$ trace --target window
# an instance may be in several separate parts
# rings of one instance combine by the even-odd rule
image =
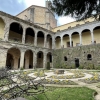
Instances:
[[[38,53],[38,58],[41,58],[41,53]]]
[[[92,55],[90,54],[87,55],[87,60],[92,60]]]
[[[64,60],[65,61],[67,61],[67,57],[65,55]]]

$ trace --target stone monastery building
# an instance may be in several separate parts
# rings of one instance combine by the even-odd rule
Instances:
[[[15,16],[10,15],[4,12],[0,12],[0,67],[4,67],[6,66],[11,69],[16,69],[23,68],[27,69],[32,68],[46,68],[47,64],[47,62],[49,62],[51,67],[55,67],[60,66],[56,64],[59,62],[59,59],[63,62],[64,68],[71,67],[71,69],[74,65],[75,67],[84,66],[91,66],[91,67],[95,66],[99,67],[100,65],[100,21],[95,20],[94,18],[90,18],[86,20],[77,22],[73,22],[57,27],[57,21],[54,14],[50,9],[49,5],[50,1],[46,1],[46,7],[44,7],[33,5],[23,11],[17,15]]]

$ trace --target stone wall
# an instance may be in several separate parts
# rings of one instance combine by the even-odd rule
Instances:
[[[81,46],[70,48],[65,49],[61,48],[63,49],[54,50],[53,53],[54,59],[53,59],[54,61],[53,66],[56,67],[71,68],[75,68],[77,67],[75,61],[77,58],[79,61],[79,66],[82,68],[88,68],[86,69],[94,68],[94,66],[96,70],[99,66],[100,69],[100,44],[94,44],[92,45]],[[89,56],[88,58],[88,55],[91,55],[91,57]],[[61,66],[58,66],[59,65]]]

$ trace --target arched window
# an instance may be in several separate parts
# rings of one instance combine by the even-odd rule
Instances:
[[[65,55],[64,60],[65,61],[67,61],[67,57]]]
[[[92,60],[92,55],[90,54],[87,55],[87,60]]]

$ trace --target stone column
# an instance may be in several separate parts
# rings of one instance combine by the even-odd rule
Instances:
[[[61,37],[61,49],[63,46],[63,37]]]
[[[79,34],[80,38],[80,45],[82,45],[82,34]]]
[[[43,67],[45,70],[47,63],[47,55],[48,54],[44,53],[43,58]]]
[[[34,46],[37,46],[37,31],[35,31],[35,35],[34,42]]]
[[[35,51],[33,54],[33,68],[36,69],[37,65],[37,53]]]
[[[44,48],[46,48],[47,39],[47,35],[44,35]]]
[[[14,65],[13,67],[16,71],[18,69],[19,57],[15,57],[13,58],[14,60]]]
[[[4,35],[4,41],[8,41],[9,35],[10,25],[8,24],[6,24],[4,31],[5,32]]]
[[[21,52],[20,63],[20,68],[23,68],[24,66],[24,56],[25,52],[23,51]]]
[[[26,30],[27,29],[23,28],[23,33],[22,40],[22,44],[25,44],[25,40],[26,34]]]
[[[55,39],[56,38],[52,37],[52,49],[55,49]]]
[[[70,47],[72,47],[72,39],[71,35],[69,35],[70,41]]]
[[[94,35],[92,30],[91,32],[92,44],[94,44]]]

